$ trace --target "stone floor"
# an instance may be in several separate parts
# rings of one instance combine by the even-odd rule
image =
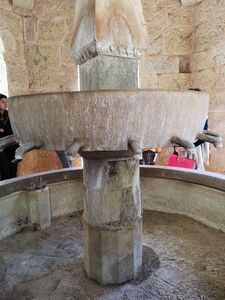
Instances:
[[[50,229],[43,231],[25,231],[8,238],[0,242],[0,300],[8,299],[23,300],[33,299],[40,300],[50,299],[54,300],[75,299],[105,299],[110,300],[145,299],[183,299],[187,300],[194,299],[225,299],[225,234],[211,229],[183,216],[152,212],[144,213],[143,224],[144,261],[143,274],[139,279],[123,285],[103,287],[87,278],[83,269],[83,245],[81,219],[79,215],[56,220]]]

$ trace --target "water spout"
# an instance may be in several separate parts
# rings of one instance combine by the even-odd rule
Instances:
[[[78,142],[74,142],[74,144],[69,148],[68,148],[66,152],[67,152],[67,155],[70,159],[71,157],[71,160],[75,158],[78,152],[83,145],[83,144],[77,141]]]
[[[128,144],[131,148],[134,154],[133,157],[136,160],[141,160],[142,158],[142,150],[139,144],[134,140],[130,140],[129,139]]]
[[[221,135],[220,135],[217,133],[216,133],[209,131],[205,131],[207,130],[203,131],[203,133],[199,133],[197,136],[197,140],[198,139],[205,142],[211,143],[213,144],[215,148],[219,148],[219,149],[223,148],[222,139]]]
[[[13,145],[18,144],[18,141],[14,135],[10,135],[5,137],[0,138],[0,152],[1,152],[6,148]]]
[[[195,148],[195,145],[194,144],[190,142],[180,138],[176,136],[173,136],[171,139],[171,143],[184,148],[185,149],[187,153],[192,153]]]
[[[16,149],[15,155],[15,159],[14,162],[17,161],[18,161],[22,160],[25,154],[30,151],[36,149],[40,149],[41,147],[41,145],[36,144],[32,143],[28,143],[26,144],[25,144]]]

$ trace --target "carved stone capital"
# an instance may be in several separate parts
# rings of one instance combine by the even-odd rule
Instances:
[[[147,33],[145,25],[141,2],[140,0],[109,0],[105,1],[95,0],[76,0],[75,16],[76,21],[75,28],[75,33],[71,49],[72,55],[77,63],[81,64],[94,56],[101,55],[115,56],[135,59],[139,59],[144,53],[146,49]]]

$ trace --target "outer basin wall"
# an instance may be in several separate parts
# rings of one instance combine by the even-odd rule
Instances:
[[[176,213],[188,216],[196,220],[213,228],[221,230],[225,233],[225,176],[217,173],[191,171],[183,169],[155,167],[141,167],[141,176],[142,208],[145,210],[153,210],[171,213]],[[41,218],[38,207],[32,204],[35,201],[34,196],[34,190],[41,191],[42,187],[47,187],[49,191],[48,195],[50,206],[50,219],[75,213],[83,210],[83,197],[82,170],[67,169],[57,171],[41,173],[0,182],[0,240],[14,233],[18,232],[25,227],[34,225],[30,219],[31,209],[32,206],[33,219]]]

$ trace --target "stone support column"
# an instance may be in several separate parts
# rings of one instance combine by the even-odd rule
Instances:
[[[84,254],[85,269],[89,277],[94,279],[103,284],[112,283],[121,283],[135,278],[141,270],[142,262],[141,203],[139,177],[139,167],[138,162],[132,159],[122,161],[96,160],[84,159],[84,212],[83,216],[84,224],[84,237],[85,245]]]
[[[97,159],[96,153],[84,154],[84,212],[83,216],[84,226],[84,265],[88,276],[103,284],[119,284],[137,277],[142,268],[142,233],[139,161],[132,158],[124,157],[123,153],[118,159],[114,159],[113,151],[105,153],[107,159]],[[138,88],[138,61],[145,51],[146,33],[141,5],[141,1],[133,0],[110,0],[104,1],[94,0],[76,0],[76,17],[77,21],[74,40],[72,46],[72,54],[79,66],[80,90],[117,89]]]

